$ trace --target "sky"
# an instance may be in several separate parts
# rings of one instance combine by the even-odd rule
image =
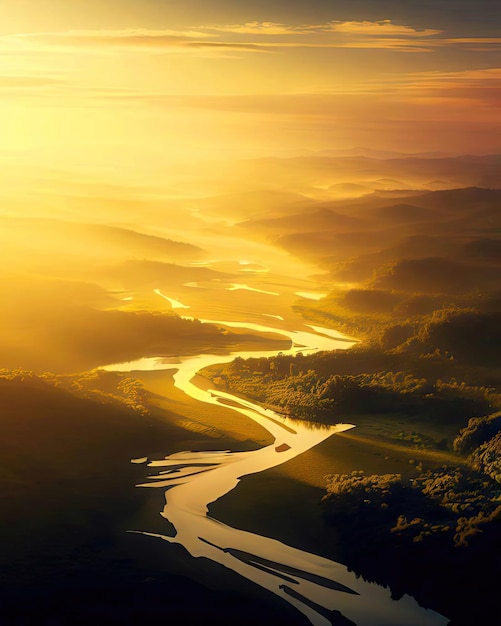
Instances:
[[[100,171],[128,176],[134,171],[159,171],[169,163],[214,159],[312,154],[361,146],[398,152],[495,153],[501,148],[501,39],[500,35],[501,8],[497,0],[349,0],[225,0],[1,0],[0,11],[0,156],[20,163],[55,167],[72,166],[82,172]]]

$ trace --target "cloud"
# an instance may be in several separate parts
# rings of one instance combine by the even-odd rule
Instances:
[[[193,30],[178,31],[166,29],[161,30],[141,29],[128,29],[126,30],[84,30],[31,33],[0,37],[0,47],[8,51],[21,53],[27,49],[36,53],[40,50],[53,50],[59,48],[71,48],[79,51],[93,53],[108,49],[112,51],[136,50],[142,50],[154,52],[166,52],[206,50],[208,54],[229,51],[267,52],[266,48],[253,42],[238,42],[212,41],[220,35]]]
[[[277,48],[326,48],[381,49],[414,52],[425,52],[448,46],[461,46],[473,51],[478,50],[486,51],[494,49],[501,44],[501,37],[464,37],[446,38],[444,30],[433,28],[418,28],[403,24],[398,24],[389,19],[374,21],[334,21],[318,24],[289,25],[275,22],[249,22],[241,24],[211,25],[198,26],[197,31],[228,34],[236,36],[251,35],[256,37],[252,45],[270,49]],[[263,36],[268,37],[264,41]],[[294,36],[300,37],[294,40]]]
[[[433,45],[428,41],[421,41],[416,39],[388,38],[377,37],[379,38],[359,38],[342,40],[334,42],[304,43],[271,43],[266,45],[273,47],[292,47],[315,48],[334,49],[338,48],[367,49],[377,49],[398,50],[414,52],[433,51]]]
[[[490,92],[499,91],[501,83],[501,67],[452,71],[430,71],[409,73],[402,76],[401,74],[381,78],[372,86],[377,89],[382,86],[388,92],[407,92],[418,91],[424,94],[433,92],[452,93],[457,90],[469,91],[472,99],[481,99]]]
[[[205,32],[193,30],[151,29],[133,29],[109,30],[72,30],[56,32],[46,32],[25,34],[17,35],[19,37],[37,40],[44,39],[49,40],[55,43],[63,41],[68,41],[98,43],[105,45],[108,43],[120,43],[124,45],[144,45],[149,44],[154,45],[167,41],[180,41],[192,39],[207,39],[214,38],[216,35]]]
[[[333,21],[310,29],[323,32],[342,33],[352,35],[356,35],[380,37],[394,36],[407,37],[428,37],[442,34],[443,30],[431,29],[416,29],[406,25],[394,24],[390,19],[371,22],[372,21],[344,21],[346,22]]]
[[[242,24],[224,25],[215,25],[199,27],[201,29],[220,32],[238,34],[267,35],[287,35],[310,34],[310,27],[304,26],[290,26],[279,23],[269,22],[259,22],[255,21]]]
[[[240,50],[256,52],[268,52],[265,46],[253,43],[218,42],[185,42],[184,47],[190,48],[221,49],[221,50],[226,49]]]
[[[376,21],[333,21],[321,24],[286,25],[281,23],[269,22],[248,22],[243,24],[200,26],[198,30],[211,31],[241,35],[245,34],[256,35],[297,35],[334,34],[369,37],[411,37],[415,38],[441,35],[444,31],[436,29],[418,29],[405,25],[395,24],[390,19]]]
[[[441,44],[445,46],[457,46],[472,52],[497,52],[501,51],[501,37],[492,37],[486,38],[454,38],[442,40]]]
[[[241,24],[199,26],[184,30],[162,29],[88,30],[71,30],[67,31],[30,33],[0,37],[0,46],[4,51],[21,53],[27,49],[33,52],[52,50],[63,47],[94,53],[107,49],[114,51],[130,50],[134,51],[143,50],[154,52],[176,52],[203,51],[206,56],[226,55],[227,51],[268,53],[280,48],[307,48],[330,49],[341,48],[390,50],[412,52],[428,52],[447,46],[462,47],[472,51],[479,49],[494,50],[501,46],[501,37],[464,37],[446,38],[442,30],[427,28],[420,29],[386,20],[374,21],[333,21],[322,24],[289,25],[273,22],[249,22]],[[232,37],[223,39],[223,34]],[[241,39],[247,35],[249,40]]]
[[[439,38],[429,39],[386,37],[356,37],[352,39],[348,38],[332,41],[310,42],[269,42],[261,45],[270,49],[277,48],[313,48],[332,49],[341,48],[398,50],[408,52],[429,52],[437,49],[454,46],[470,51],[497,52],[501,46],[501,38]],[[485,47],[478,47],[480,43]]]
[[[147,48],[160,48],[176,46],[181,46],[196,39],[205,40],[215,37],[207,33],[199,33],[192,31],[155,30],[139,29],[132,29],[130,30],[94,30],[48,32],[16,35],[16,38],[30,44],[50,46],[61,46],[82,48],[91,47]]]

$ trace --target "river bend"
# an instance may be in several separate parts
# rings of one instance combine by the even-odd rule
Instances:
[[[111,370],[126,371],[176,368],[175,385],[189,396],[201,402],[223,406],[256,421],[275,438],[272,444],[255,451],[238,452],[224,451],[196,452],[188,451],[149,461],[148,465],[153,472],[139,487],[165,489],[165,505],[160,514],[175,528],[175,536],[151,533],[145,529],[134,531],[163,541],[182,545],[193,558],[203,557],[218,563],[273,593],[292,605],[316,626],[329,626],[343,617],[358,626],[445,626],[448,620],[435,612],[423,609],[408,595],[394,602],[388,589],[364,581],[339,563],[289,546],[279,541],[231,527],[209,516],[208,506],[235,488],[242,477],[257,473],[279,465],[299,455],[339,432],[353,427],[349,424],[318,428],[289,419],[253,403],[219,390],[203,390],[192,382],[199,369],[209,365],[232,361],[235,357],[270,356],[276,352],[242,352],[229,355],[203,355],[181,359],[176,363],[163,363],[161,359],[146,359],[105,368]],[[289,331],[250,323],[201,320],[215,324],[281,334],[291,340],[291,348],[283,353],[310,352],[352,347],[353,340],[329,329],[310,325],[314,331]]]

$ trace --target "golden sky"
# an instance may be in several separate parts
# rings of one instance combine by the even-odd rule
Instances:
[[[0,11],[0,117],[1,155],[51,167],[71,166],[86,171],[156,170],[176,160],[298,154],[362,146],[403,152],[492,153],[500,148],[500,64],[499,9],[489,0],[472,3],[465,0],[434,2],[361,1],[345,2],[318,0],[309,3],[279,0],[238,2],[187,0],[2,0]]]

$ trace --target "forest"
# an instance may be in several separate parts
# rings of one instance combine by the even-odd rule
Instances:
[[[237,359],[225,366],[214,366],[202,372],[218,387],[255,400],[294,420],[306,420],[321,425],[347,421],[356,425],[352,438],[365,437],[381,457],[381,472],[369,474],[355,465],[351,472],[326,475],[321,505],[326,522],[341,540],[343,556],[349,567],[367,579],[389,585],[395,598],[409,592],[424,605],[449,615],[452,624],[472,624],[496,608],[496,583],[501,572],[497,556],[501,543],[501,372],[499,365],[501,338],[501,313],[489,309],[453,304],[428,313],[409,315],[403,323],[387,312],[378,331],[370,313],[357,313],[347,326],[356,335],[357,323],[365,333],[365,340],[349,350],[308,354],[283,355],[269,358]],[[378,291],[363,290],[367,309],[384,300]],[[482,605],[458,597],[458,589],[468,589],[471,597],[482,598]],[[390,297],[393,307],[401,301],[403,294],[385,293],[387,311]],[[405,471],[392,471],[398,458],[409,463]],[[359,292],[344,295],[351,303],[361,301]],[[319,315],[313,306],[311,315],[318,324]]]

